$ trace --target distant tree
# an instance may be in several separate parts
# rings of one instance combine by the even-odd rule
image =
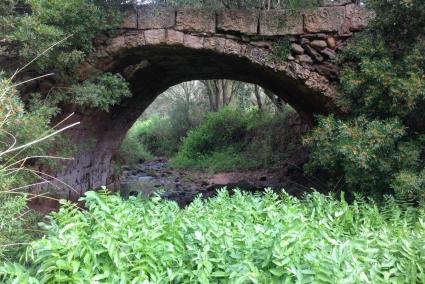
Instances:
[[[209,100],[210,106],[211,111],[217,111],[223,107],[229,105],[233,98],[234,92],[233,85],[234,87],[234,81],[228,80],[206,80],[200,82],[205,86],[207,95]]]

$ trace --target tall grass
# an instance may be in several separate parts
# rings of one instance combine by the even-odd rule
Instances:
[[[27,189],[36,185],[55,185],[54,178],[29,165],[40,159],[49,160],[66,160],[70,158],[55,156],[46,154],[53,138],[58,136],[63,131],[78,124],[74,123],[67,126],[61,126],[67,119],[63,120],[56,126],[60,129],[50,128],[49,123],[49,118],[51,114],[47,108],[42,107],[32,110],[27,110],[22,102],[16,89],[17,84],[12,83],[12,79],[5,79],[0,77],[0,260],[9,259],[16,259],[18,253],[37,232],[33,226],[34,216],[27,207],[27,198],[34,198],[41,195],[33,194],[28,196]]]

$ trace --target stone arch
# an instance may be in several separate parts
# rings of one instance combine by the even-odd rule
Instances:
[[[145,13],[146,7],[141,10],[130,11],[121,28],[98,37],[94,41],[96,50],[78,69],[82,81],[103,72],[120,73],[129,81],[133,95],[107,112],[93,110],[77,114],[74,119],[81,121],[81,125],[70,132],[71,141],[81,146],[74,161],[66,165],[64,171],[57,176],[75,188],[75,191],[64,190],[60,195],[76,198],[87,190],[109,184],[113,182],[113,156],[125,135],[134,122],[158,95],[172,86],[185,81],[205,79],[230,79],[256,84],[273,92],[294,107],[305,120],[312,124],[314,115],[339,112],[334,103],[336,92],[332,82],[336,73],[332,58],[352,31],[362,28],[369,17],[361,17],[365,12],[348,1],[338,1],[338,6],[323,7],[294,16],[286,11],[258,12],[238,11],[214,12],[186,9],[180,11],[167,9],[156,11],[155,17],[147,20]],[[301,47],[286,58],[276,57],[273,46],[281,37],[292,43],[292,48]],[[276,18],[283,15],[288,23],[282,28],[276,23],[270,21],[270,17]]]

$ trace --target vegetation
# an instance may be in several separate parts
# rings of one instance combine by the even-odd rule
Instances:
[[[122,19],[121,9],[132,1],[111,0],[4,0],[0,4],[0,56],[4,56],[0,74],[0,282],[12,283],[165,283],[420,283],[425,283],[425,210],[425,125],[423,117],[425,106],[425,2],[421,0],[373,0],[363,1],[378,14],[370,29],[354,37],[339,59],[342,68],[338,104],[347,111],[343,117],[317,117],[318,125],[303,139],[312,152],[306,170],[328,182],[329,191],[340,192],[349,191],[354,198],[348,204],[342,192],[339,198],[312,193],[301,199],[267,191],[262,196],[221,190],[218,197],[207,200],[198,199],[183,210],[174,203],[155,198],[148,200],[132,197],[126,201],[105,191],[86,193],[84,210],[64,200],[60,211],[50,215],[41,228],[36,227],[37,216],[27,208],[29,186],[50,183],[36,165],[56,167],[49,159],[64,159],[56,149],[69,149],[64,139],[56,135],[68,127],[56,130],[63,122],[52,126],[63,103],[82,113],[96,109],[107,112],[131,95],[128,83],[118,74],[104,73],[81,82],[75,69],[93,49],[92,39],[96,34],[115,28]],[[259,167],[279,167],[301,146],[299,133],[291,127],[296,115],[275,95],[257,86],[226,80],[185,82],[167,91],[153,116],[143,118],[129,131],[119,154],[121,160],[131,166],[156,155],[172,157],[172,164],[177,167],[216,171],[249,169]],[[206,9],[241,8],[247,9],[304,8],[317,1],[297,0],[155,0],[152,4],[198,7]],[[16,89],[18,79],[42,75],[47,72],[56,74],[45,81],[50,91],[41,94]],[[289,41],[283,40],[273,44],[273,56],[286,58],[289,52]],[[17,65],[26,67],[13,77]],[[32,64],[24,65],[37,57]]]
[[[153,156],[146,148],[145,143],[142,143],[140,139],[145,136],[145,130],[150,122],[150,121],[141,122],[143,121],[137,121],[134,126],[130,129],[125,138],[120,149],[119,153],[119,157],[122,163],[124,162],[130,166],[134,167],[139,163],[153,158]]]
[[[122,1],[111,1],[97,0],[93,1],[79,0],[70,1],[64,0],[51,1],[47,0],[8,0],[3,10],[5,17],[1,19],[4,23],[4,31],[0,36],[18,48],[18,54],[25,62],[33,59],[56,43],[61,42],[60,48],[50,50],[48,54],[38,60],[31,67],[40,72],[54,72],[59,75],[69,77],[72,67],[81,62],[84,58],[93,48],[91,40],[99,32],[112,28],[119,24],[122,17],[121,13],[116,13]],[[65,41],[61,41],[65,38],[69,38]]]
[[[20,98],[19,94],[11,80],[3,77],[0,81],[0,142],[0,260],[10,259],[16,259],[25,244],[38,234],[35,225],[36,215],[27,208],[26,190],[28,186],[37,183],[46,183],[44,174],[30,166],[36,162],[56,158],[47,155],[49,149],[54,143],[65,142],[56,135],[55,139],[49,138],[56,131],[49,126],[52,116],[56,113],[56,109],[52,109],[39,103],[34,103],[32,109],[25,109],[24,105]]]
[[[72,103],[83,108],[91,107],[107,111],[111,107],[130,95],[127,84],[121,76],[107,73],[80,83],[75,67],[82,62],[93,49],[92,39],[102,31],[111,29],[117,26],[122,20],[122,1],[118,0],[109,1],[103,0],[94,1],[78,0],[73,1],[63,0],[54,1],[42,0],[10,0],[0,6],[0,11],[4,16],[0,17],[0,37],[5,44],[4,48],[0,49],[0,53],[10,57],[16,62],[11,66],[1,67],[11,75],[15,70],[16,63],[23,66],[28,62],[38,58],[23,73],[43,75],[48,72],[55,74],[49,80],[51,87],[48,95],[44,94],[41,99],[52,106],[56,106],[63,102]]]
[[[349,111],[348,117],[344,119],[327,118],[323,117],[319,119],[319,125],[305,141],[312,148],[311,161],[308,167],[311,173],[320,173],[329,178],[329,187],[353,191],[363,191],[369,194],[379,194],[393,192],[406,198],[424,202],[425,186],[424,174],[425,164],[425,126],[423,122],[423,112],[425,108],[425,29],[425,17],[425,4],[421,1],[386,1],[372,0],[366,2],[377,14],[376,19],[370,30],[356,37],[344,53],[340,61],[344,67],[341,79],[342,94],[339,103]],[[412,19],[408,24],[406,18]]]
[[[391,198],[382,206],[360,198],[349,206],[345,201],[317,194],[307,195],[303,201],[283,193],[278,195],[269,191],[262,196],[236,192],[232,197],[223,189],[217,197],[206,201],[199,199],[184,209],[179,209],[177,204],[156,198],[147,201],[132,197],[127,201],[104,192],[88,192],[84,200],[89,211],[80,211],[72,204],[65,202],[61,210],[52,214],[46,237],[32,243],[27,252],[27,261],[31,263],[31,268],[7,263],[0,267],[0,275],[5,282],[46,283],[79,283],[87,281],[102,283],[316,283],[423,283],[425,279],[425,260],[422,248],[425,244],[424,211],[397,202]]]
[[[184,140],[177,154],[172,160],[172,165],[178,167],[220,171],[239,170],[263,167],[272,167],[284,162],[295,148],[301,144],[300,138],[301,133],[294,133],[288,126],[288,122],[295,119],[295,113],[284,113],[277,115],[256,111],[233,110],[228,107],[218,112],[208,114],[203,122],[196,128],[190,131]],[[272,132],[280,139],[275,139],[269,136]]]

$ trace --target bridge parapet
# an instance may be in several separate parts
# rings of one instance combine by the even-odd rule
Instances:
[[[227,44],[232,43],[235,47],[239,44],[260,48],[267,52],[272,50],[276,42],[283,39],[289,42],[291,50],[287,59],[301,64],[310,65],[311,69],[330,79],[335,79],[338,75],[337,67],[332,62],[335,58],[338,51],[344,47],[346,39],[352,36],[352,33],[366,28],[369,22],[374,16],[372,12],[354,3],[354,0],[324,0],[320,7],[297,10],[286,9],[261,11],[249,10],[220,10],[216,11],[187,8],[176,9],[170,8],[160,8],[144,5],[130,11],[122,25],[121,29],[143,31],[146,43],[157,44],[164,40],[168,44],[184,44],[196,48],[209,48],[212,40],[216,46],[220,38],[224,38],[223,43],[227,40]]]
[[[323,5],[319,7],[296,10],[289,9],[256,11],[250,10],[221,10],[217,11],[188,8],[175,9],[171,8],[159,8],[148,5],[144,5],[130,11],[129,12],[121,28],[146,30],[153,29],[167,29],[171,28],[188,32],[195,32],[209,34],[227,33],[232,34],[243,34],[249,36],[277,36],[302,35],[308,33],[336,33],[340,35],[348,35],[352,32],[364,29],[373,16],[372,12],[356,4],[351,0],[325,0]]]

